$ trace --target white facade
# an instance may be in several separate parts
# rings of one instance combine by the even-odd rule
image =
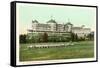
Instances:
[[[62,33],[66,32],[64,33],[71,32],[72,32],[78,35],[78,37],[82,37],[87,36],[90,32],[91,34],[91,29],[89,28],[84,28],[83,26],[81,27],[74,27],[73,24],[72,24],[69,22],[65,24],[59,24],[54,20],[52,19],[50,20],[44,24],[39,23],[37,20],[32,21],[32,30],[28,31],[31,32],[29,31],[34,32],[47,32],[45,31],[50,32],[64,32]]]
[[[73,27],[72,30],[72,32],[78,35],[78,37],[82,37],[86,36],[91,33],[91,29],[89,28],[77,27]]]
[[[40,23],[36,20],[32,21],[32,30],[36,32],[37,31],[46,31],[59,32],[71,32],[72,28],[72,24],[68,23],[69,24],[56,24],[58,23],[54,20],[53,19],[49,20],[46,24],[42,24]]]

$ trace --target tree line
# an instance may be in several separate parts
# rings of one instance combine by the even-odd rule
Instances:
[[[75,41],[75,42],[89,40],[93,40],[94,38],[94,34],[91,34],[91,33],[86,36],[82,37],[79,38],[77,34],[73,33],[70,34],[70,37],[66,37],[62,36],[63,37],[55,36],[57,35],[51,36],[49,37],[47,33],[43,33],[43,35],[32,36],[30,39],[29,36],[25,34],[23,35],[21,34],[19,38],[20,38],[20,43],[35,43],[48,42],[66,42],[73,41],[71,42]]]

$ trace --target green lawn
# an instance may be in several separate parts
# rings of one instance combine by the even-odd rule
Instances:
[[[72,45],[65,47],[57,47],[43,48],[29,48],[31,49],[27,48],[27,46],[31,45],[35,45],[33,44],[20,44],[20,61],[28,61],[41,60],[45,60],[60,59],[66,59],[81,58],[87,58],[94,57],[94,45],[93,41],[81,41],[83,42],[78,42],[74,45],[70,46]],[[56,43],[40,43],[43,44],[52,44],[52,45]],[[65,44],[68,42],[64,42]],[[58,44],[60,44],[59,42]]]

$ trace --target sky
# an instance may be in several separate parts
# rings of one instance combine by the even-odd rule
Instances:
[[[65,23],[64,24],[68,22],[68,19],[74,26],[78,26],[80,27],[81,25],[85,25],[85,27],[90,28],[92,29],[90,30],[95,30],[96,16],[96,8],[90,7],[86,7],[70,6],[65,6],[53,5],[35,4],[18,3],[17,3],[17,21],[19,24],[19,33],[22,34],[23,34],[27,33],[27,29],[30,29],[32,24],[32,20],[36,20],[34,19],[38,20],[39,23],[45,23],[52,18],[55,19],[56,22],[60,24],[61,24]]]

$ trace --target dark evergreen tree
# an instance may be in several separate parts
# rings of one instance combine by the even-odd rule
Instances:
[[[43,35],[43,42],[47,42],[48,40],[48,35],[49,34],[45,33]]]
[[[20,37],[20,43],[26,43],[26,35],[24,34],[25,35],[20,35],[19,39]]]
[[[71,32],[71,41],[74,41],[75,37],[75,34]]]
[[[79,35],[75,34],[75,41],[78,41],[78,36]]]

